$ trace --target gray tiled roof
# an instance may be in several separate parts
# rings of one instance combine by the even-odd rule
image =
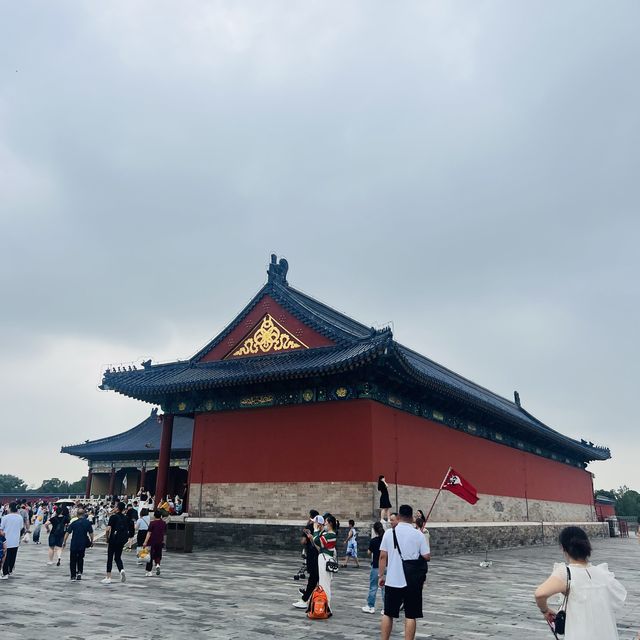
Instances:
[[[61,452],[84,458],[98,458],[102,456],[109,456],[114,458],[138,455],[147,458],[157,458],[159,453],[161,426],[158,420],[157,411],[155,408],[149,417],[139,424],[128,430],[119,434],[75,445],[61,447]],[[193,430],[193,418],[175,416],[174,421],[171,453],[173,457],[188,457],[191,451]]]
[[[584,460],[603,459],[610,457],[609,450],[572,439],[550,428],[517,404],[473,382],[420,354],[394,341],[390,329],[376,331],[321,302],[289,286],[286,280],[287,264],[279,277],[272,277],[279,267],[272,262],[269,281],[230,324],[215,338],[189,360],[157,365],[146,364],[144,369],[105,371],[102,387],[149,402],[156,402],[174,393],[254,384],[280,380],[309,378],[349,371],[367,366],[380,377],[401,374],[402,382],[436,392],[441,396],[455,400],[463,407],[489,414],[538,440],[560,444],[570,449]],[[269,295],[300,321],[333,341],[336,346],[251,357],[202,363],[201,359],[242,322],[264,295]]]

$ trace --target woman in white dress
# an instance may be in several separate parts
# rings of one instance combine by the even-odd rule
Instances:
[[[570,576],[570,584],[565,606],[566,612],[566,621],[565,640],[617,640],[616,611],[622,607],[626,597],[626,590],[615,578],[614,574],[608,570],[607,564],[592,565],[589,561],[591,546],[586,532],[581,528],[573,526],[563,529],[560,535],[560,544],[567,563],[556,563],[550,577],[538,587],[535,593],[536,602],[548,623],[554,624],[556,613],[548,607],[547,600],[552,596],[558,594],[566,595]]]

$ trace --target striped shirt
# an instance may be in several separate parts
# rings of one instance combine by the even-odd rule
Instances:
[[[333,557],[336,546],[337,536],[335,532],[327,531],[317,531],[314,535],[314,542],[316,545],[321,547],[321,553]]]

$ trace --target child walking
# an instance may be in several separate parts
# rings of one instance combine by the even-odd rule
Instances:
[[[349,557],[354,559],[356,568],[359,568],[359,562],[357,556],[358,552],[357,539],[357,531],[354,520],[349,520],[349,528],[346,546],[346,551],[343,566],[345,569],[348,565]]]

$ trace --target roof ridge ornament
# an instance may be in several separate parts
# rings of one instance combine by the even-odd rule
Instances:
[[[284,258],[282,258],[278,261],[276,254],[271,254],[271,261],[267,272],[268,274],[268,283],[278,283],[287,286],[288,283],[286,278],[289,266],[288,261]]]
[[[520,396],[518,391],[514,391],[514,400],[516,405],[520,408],[521,408],[521,403]]]

